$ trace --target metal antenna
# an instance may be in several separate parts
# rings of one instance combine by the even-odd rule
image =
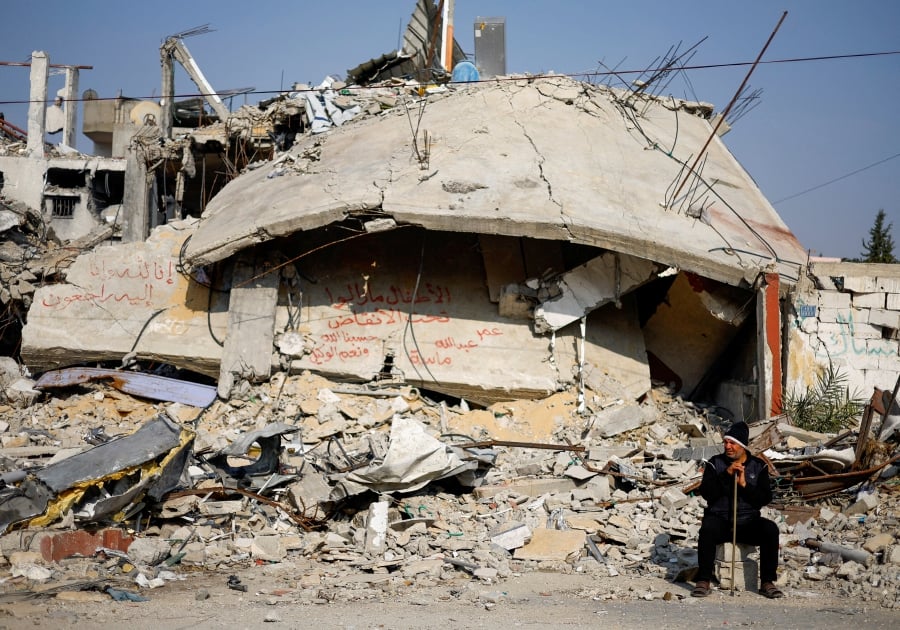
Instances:
[[[206,34],[215,30],[211,28],[208,23],[203,25],[197,26],[169,36],[168,38],[183,39],[198,35]]]

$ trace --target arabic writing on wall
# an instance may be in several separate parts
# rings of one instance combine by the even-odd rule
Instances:
[[[339,294],[326,287],[325,291],[334,308],[348,310],[348,306],[384,305],[395,306],[401,304],[413,304],[413,293],[411,289],[403,288],[392,285],[384,292],[374,291],[366,284],[361,285],[357,282],[345,286],[346,291]],[[452,300],[451,292],[448,287],[424,283],[415,294],[415,304],[449,304]]]
[[[837,315],[836,321],[839,326],[839,332],[828,332],[820,333],[819,337],[827,350],[826,356],[832,358],[851,356],[890,356],[897,357],[897,350],[891,348],[868,343],[866,339],[856,338],[855,329],[852,311],[848,311],[846,315],[842,313]]]
[[[57,291],[50,288],[41,301],[42,305],[53,310],[64,310],[76,303],[85,302],[96,304],[114,303],[132,306],[151,307],[153,303],[155,287],[163,287],[174,284],[177,277],[174,261],[148,261],[139,256],[133,261],[125,264],[113,265],[105,260],[98,262],[92,258],[89,265],[89,275],[100,281],[99,286],[91,289],[77,288],[73,291]],[[72,288],[72,285],[60,285],[60,289]]]
[[[450,325],[452,320],[448,310],[452,302],[452,294],[449,287],[426,283],[414,294],[413,290],[393,285],[383,292],[373,290],[367,284],[349,283],[339,291],[323,288],[338,316],[326,320],[329,332],[321,333],[317,347],[311,353],[309,359],[315,365],[349,362],[370,357],[382,358],[382,341],[391,333],[390,329],[409,326],[424,326],[414,349],[409,350],[408,360],[415,366],[448,366],[482,346],[487,338],[502,335],[500,328],[477,328],[471,336],[459,337],[438,332],[435,326]]]

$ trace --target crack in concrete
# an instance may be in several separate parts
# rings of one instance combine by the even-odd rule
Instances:
[[[559,212],[563,227],[569,235],[570,239],[572,236],[569,227],[569,222],[565,214],[562,203],[556,200],[553,195],[552,184],[546,176],[544,172],[543,166],[545,159],[526,127],[516,116],[513,121],[521,128],[523,135],[531,145],[537,157],[538,170],[540,179],[545,183],[549,200],[559,208]]]

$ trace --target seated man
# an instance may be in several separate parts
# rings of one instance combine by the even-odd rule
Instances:
[[[724,453],[712,457],[705,467],[699,493],[707,502],[699,533],[698,548],[698,570],[692,596],[703,597],[709,595],[717,544],[732,542],[733,530],[735,483],[737,498],[736,521],[736,539],[738,543],[760,547],[760,593],[769,598],[781,598],[784,594],[775,586],[778,558],[779,530],[774,522],[761,516],[760,509],[771,501],[772,497],[767,466],[762,460],[750,454],[747,444],[749,440],[749,428],[745,422],[736,422],[724,436]]]

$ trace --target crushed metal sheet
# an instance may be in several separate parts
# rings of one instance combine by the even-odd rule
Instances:
[[[176,487],[195,435],[161,414],[130,435],[110,441],[46,467],[25,479],[18,488],[18,493],[0,504],[0,533],[12,524],[31,519],[29,526],[44,526],[54,522],[72,509],[83,522],[110,518],[121,521],[124,510],[145,495],[158,498]]]
[[[62,388],[94,381],[107,381],[115,388],[132,395],[163,401],[176,402],[202,408],[209,406],[216,398],[216,387],[149,374],[99,368],[76,367],[44,372],[34,385],[36,389]]]

